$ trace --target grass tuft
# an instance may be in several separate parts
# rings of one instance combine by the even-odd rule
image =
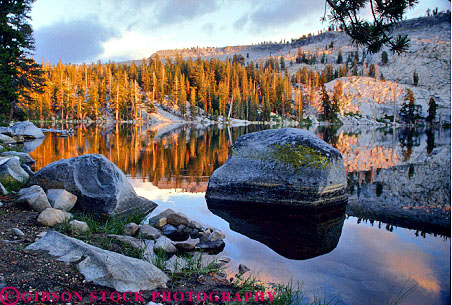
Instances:
[[[103,217],[90,213],[75,213],[73,217],[78,220],[86,222],[93,233],[100,233],[122,235],[123,231],[125,225],[132,222],[139,224],[147,215],[139,213],[129,215],[126,217],[113,216],[111,217]]]
[[[8,192],[12,192],[12,191],[16,192],[25,187],[26,185],[26,181],[22,182],[12,179],[1,178],[0,181],[0,182],[5,188]]]

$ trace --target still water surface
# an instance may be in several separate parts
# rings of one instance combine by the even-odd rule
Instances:
[[[450,241],[448,237],[430,234],[420,234],[416,231],[360,219],[339,213],[332,216],[295,221],[260,219],[237,211],[209,210],[204,196],[210,174],[227,160],[229,147],[239,136],[263,128],[255,126],[231,128],[194,128],[186,126],[173,131],[149,130],[142,126],[119,125],[111,127],[78,127],[76,135],[66,138],[59,137],[54,134],[47,134],[45,139],[31,154],[36,161],[35,171],[54,161],[88,153],[101,153],[115,163],[127,174],[138,194],[148,198],[159,204],[153,215],[168,208],[183,212],[205,226],[221,229],[226,235],[226,246],[222,254],[231,258],[231,270],[236,271],[240,263],[247,265],[258,278],[266,282],[286,283],[290,280],[301,283],[308,296],[316,296],[328,299],[336,297],[340,304],[385,304],[402,290],[417,284],[416,290],[406,298],[404,304],[450,304]],[[449,159],[444,162],[450,166],[450,131],[438,130],[429,133],[419,130],[341,130],[334,132],[329,130],[313,129],[315,133],[340,150],[343,155],[350,182],[354,185],[372,184],[375,172],[406,163],[413,159],[423,159],[435,149],[449,149]]]

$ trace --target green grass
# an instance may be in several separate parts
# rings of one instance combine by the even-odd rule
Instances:
[[[271,302],[267,295],[265,301],[258,304],[285,305],[297,305],[301,304],[312,305],[333,305],[338,303],[337,298],[328,299],[325,297],[321,298],[314,296],[312,302],[307,299],[300,283],[294,284],[291,279],[287,284],[272,283],[264,284],[255,277],[251,275],[247,277],[244,277],[240,275],[236,275],[233,284],[241,296],[248,292],[254,293],[256,291],[274,291],[274,296]],[[243,302],[230,302],[226,304],[246,304]]]
[[[183,284],[189,281],[194,278],[197,278],[202,275],[212,275],[221,272],[223,268],[218,266],[216,260],[213,261],[208,264],[204,263],[201,257],[202,253],[199,253],[195,255],[188,253],[178,256],[182,258],[187,262],[187,266],[175,266],[175,270],[172,270],[170,276],[172,284],[175,286]],[[155,256],[153,263],[155,266],[162,270],[165,270],[166,262],[169,258],[167,254],[160,251],[156,251]]]
[[[147,216],[144,214],[132,214],[125,217],[116,216],[108,217],[103,217],[89,213],[77,213],[73,215],[75,219],[86,222],[93,233],[99,233],[112,234],[123,235],[123,230],[125,225],[132,222],[138,224]]]
[[[163,271],[165,270],[166,262],[169,258],[167,253],[164,251],[159,249],[159,250],[154,251],[154,255],[155,254],[152,262],[155,266]]]
[[[25,187],[26,183],[26,181],[22,182],[12,179],[0,178],[0,182],[6,189],[9,192],[13,191],[16,192]]]
[[[141,259],[144,259],[144,250],[135,248],[128,244],[120,241],[112,237],[106,235],[111,234],[122,235],[124,226],[131,222],[140,223],[142,219],[144,219],[145,215],[137,214],[131,215],[127,217],[115,217],[104,218],[88,213],[74,213],[74,219],[86,222],[89,228],[87,232],[80,233],[72,232],[68,220],[61,224],[56,225],[55,229],[61,233],[75,237],[87,243],[103,249],[115,252],[128,256]]]
[[[202,275],[212,275],[217,273],[222,272],[223,268],[218,266],[216,260],[213,261],[207,264],[205,264],[201,257],[202,253],[198,253],[194,255],[190,253],[185,253],[179,256],[179,257],[184,259],[188,264],[181,266],[176,265],[174,271],[173,269],[169,275],[173,287],[177,287],[195,279]],[[166,267],[166,263],[170,257],[167,253],[161,250],[158,250],[153,253],[155,254],[152,262],[155,266],[165,272]]]

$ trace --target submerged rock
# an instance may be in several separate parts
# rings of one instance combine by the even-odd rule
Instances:
[[[224,241],[222,240],[218,240],[216,241],[211,241],[201,242],[196,245],[195,249],[198,250],[204,251],[208,253],[212,253],[217,254],[221,252],[224,249],[225,245]]]
[[[0,142],[4,144],[13,144],[17,142],[12,138],[6,135],[0,133]]]
[[[117,166],[102,155],[98,154],[87,154],[81,156],[57,161],[50,164],[38,171],[29,181],[29,185],[38,184],[46,190],[51,189],[64,189],[77,196],[77,206],[88,212],[106,215],[122,215],[130,213],[147,213],[153,210],[157,206],[153,202],[137,195],[125,175]]]
[[[88,282],[112,288],[120,292],[136,292],[142,290],[152,290],[158,288],[166,288],[166,284],[169,279],[163,272],[152,264],[142,260],[126,256],[89,245],[77,239],[68,237],[60,233],[54,231],[50,231],[42,238],[36,242],[28,246],[26,250],[44,250],[49,252],[52,256],[57,256],[60,261],[67,262],[76,262],[82,259],[77,265],[78,270],[83,274]]]
[[[242,275],[247,272],[251,270],[245,265],[241,264],[239,264],[238,269],[240,275]]]
[[[287,205],[308,208],[314,208],[336,204],[346,200],[345,188],[347,184],[344,163],[340,152],[310,132],[305,130],[293,128],[275,129],[247,134],[239,138],[232,147],[230,156],[225,164],[216,170],[210,178],[206,195],[207,201],[253,203],[263,203],[279,205]]]

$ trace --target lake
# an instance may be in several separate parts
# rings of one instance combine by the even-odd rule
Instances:
[[[309,298],[316,297],[330,299],[335,297],[339,304],[385,304],[414,285],[416,289],[405,298],[403,304],[450,304],[450,230],[394,217],[386,217],[386,213],[369,215],[360,211],[338,211],[329,215],[313,215],[292,221],[230,209],[209,208],[204,197],[210,175],[227,160],[230,146],[240,135],[269,127],[253,126],[231,128],[180,126],[176,128],[153,129],[138,125],[114,125],[109,127],[89,126],[77,126],[75,135],[67,138],[48,133],[43,142],[32,151],[31,155],[36,161],[34,171],[59,159],[90,153],[102,153],[126,173],[138,194],[155,201],[159,206],[152,215],[169,208],[180,211],[205,226],[221,229],[226,235],[226,246],[221,255],[231,257],[231,270],[237,272],[238,263],[249,267],[254,275],[264,282],[286,283],[290,281],[300,283]],[[450,211],[450,181],[444,180],[442,169],[450,170],[450,130],[343,128],[336,130],[313,127],[309,129],[337,148],[343,155],[348,177],[350,202],[388,205],[395,204],[400,208],[429,214],[440,206],[448,205]]]

